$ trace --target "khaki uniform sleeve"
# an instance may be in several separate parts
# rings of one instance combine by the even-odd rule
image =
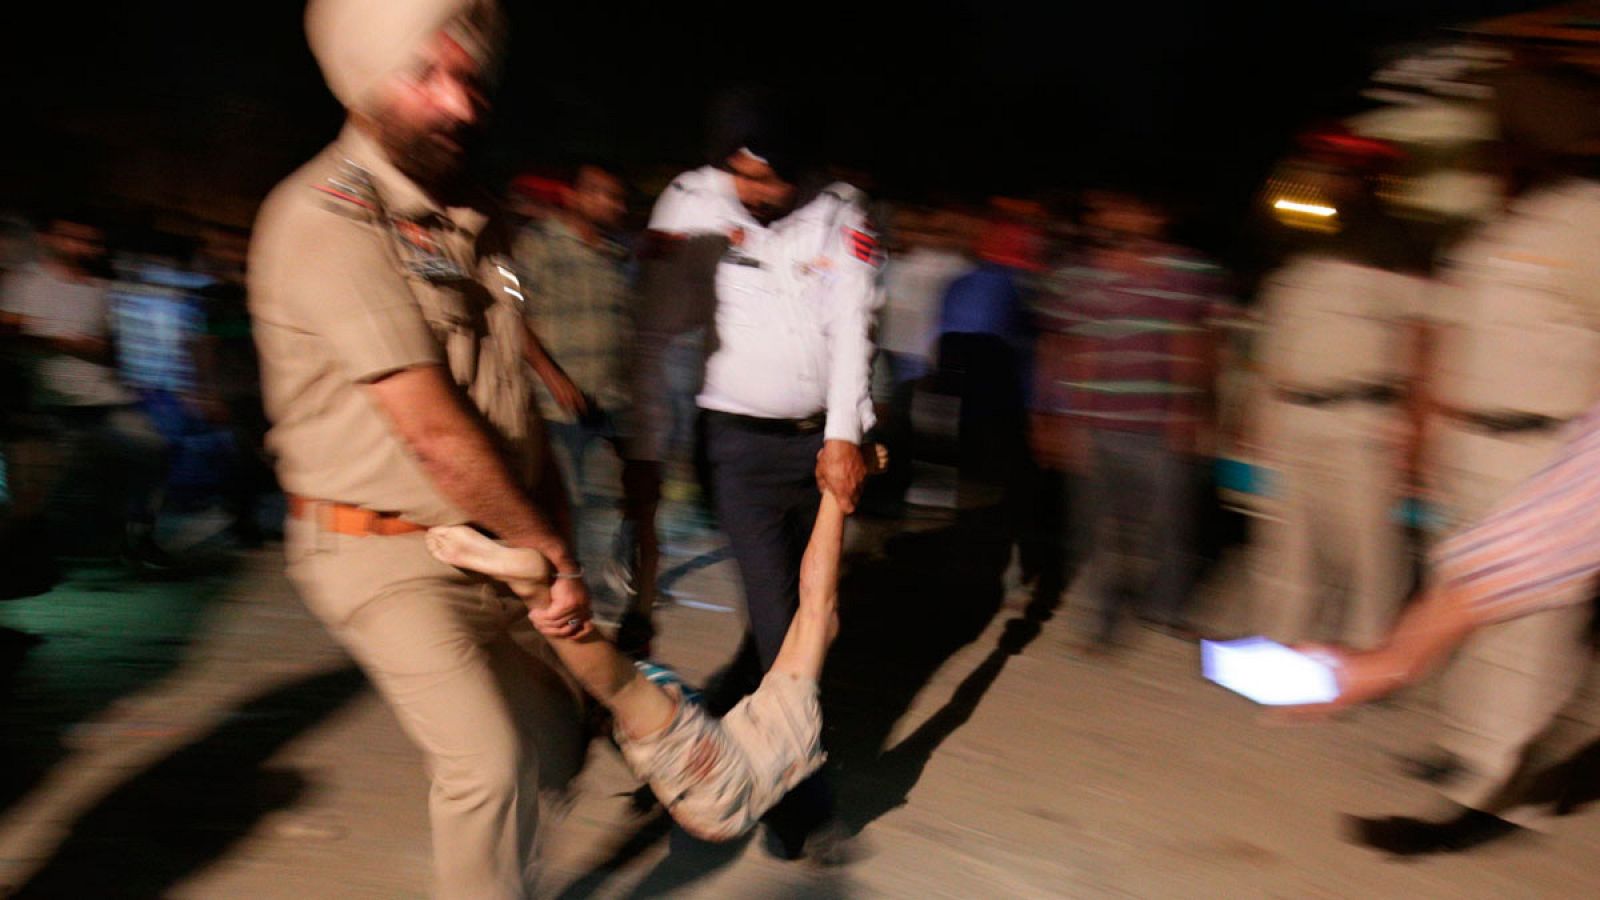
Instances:
[[[385,236],[363,223],[344,220],[322,210],[308,212],[300,227],[289,227],[279,230],[274,292],[287,324],[324,338],[332,347],[337,364],[353,383],[370,383],[407,368],[445,363],[443,351],[398,265],[385,246]]]

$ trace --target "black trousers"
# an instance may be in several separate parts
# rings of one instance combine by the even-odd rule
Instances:
[[[821,433],[775,435],[728,418],[705,415],[705,444],[719,524],[729,539],[745,593],[747,631],[737,657],[707,686],[707,709],[717,716],[725,713],[759,685],[761,677],[773,664],[797,608],[800,562],[818,511],[821,496],[815,481],[816,458],[825,440]],[[795,788],[765,819],[771,827],[791,835],[802,834],[831,815],[831,795],[820,773]]]

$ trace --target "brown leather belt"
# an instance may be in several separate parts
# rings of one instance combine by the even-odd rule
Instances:
[[[292,494],[287,497],[288,514],[293,518],[313,521],[321,530],[355,537],[403,535],[426,531],[428,527],[408,521],[393,513],[383,513],[343,503],[311,499]]]

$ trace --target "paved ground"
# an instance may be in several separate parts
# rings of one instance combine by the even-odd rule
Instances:
[[[845,590],[846,630],[826,680],[829,740],[843,818],[860,831],[863,859],[829,871],[772,861],[756,841],[711,848],[672,834],[663,819],[636,819],[619,795],[633,786],[610,747],[596,745],[571,803],[545,832],[544,896],[851,897],[1573,897],[1600,893],[1600,809],[1580,810],[1546,836],[1515,841],[1464,857],[1398,864],[1340,841],[1339,813],[1402,812],[1422,807],[1428,792],[1395,773],[1390,755],[1423,746],[1430,722],[1428,690],[1320,729],[1265,727],[1251,705],[1199,680],[1194,646],[1135,628],[1122,654],[1092,659],[1078,649],[1081,612],[1070,601],[1054,609],[1006,582],[1004,553],[989,550],[982,522],[962,530],[931,518],[858,529]],[[285,898],[426,897],[428,878],[424,780],[418,758],[360,676],[293,598],[271,550],[240,557],[231,569],[179,585],[127,585],[111,570],[84,569],[48,596],[0,604],[0,623],[47,638],[11,664],[0,745],[0,895],[80,897]],[[679,594],[696,602],[666,609],[660,655],[700,678],[731,654],[738,631],[732,568],[711,535],[681,532],[669,561]],[[1225,562],[1203,592],[1207,607],[1224,627],[1237,589],[1236,566]]]

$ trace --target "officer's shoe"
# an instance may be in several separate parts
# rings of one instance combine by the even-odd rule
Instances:
[[[1467,851],[1491,842],[1527,833],[1525,829],[1490,813],[1463,807],[1459,813],[1445,820],[1433,821],[1401,816],[1378,818],[1348,817],[1346,827],[1352,842],[1399,857],[1409,857]]]
[[[768,853],[778,859],[788,861],[803,861],[818,867],[834,867],[852,864],[870,855],[863,839],[838,818],[831,818],[809,832],[800,833],[768,824],[764,830],[763,844]]]
[[[183,563],[159,546],[149,533],[141,534],[131,534],[124,544],[120,555],[123,562],[133,575],[141,579],[158,580],[180,577],[186,570]]]

